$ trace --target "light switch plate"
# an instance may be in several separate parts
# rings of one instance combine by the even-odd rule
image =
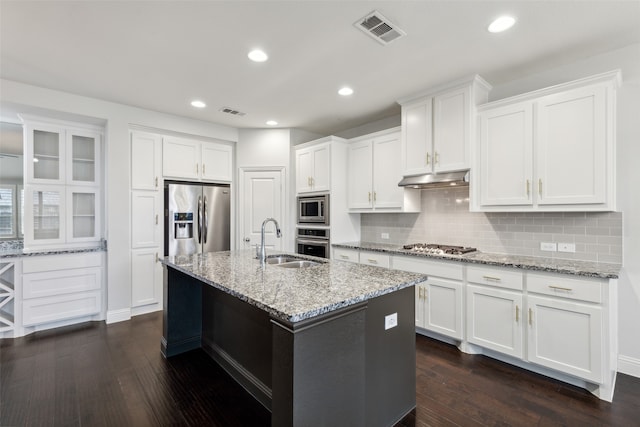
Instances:
[[[397,317],[397,312],[392,314],[385,316],[385,330],[387,330],[397,326],[398,322]]]
[[[389,239],[389,233],[381,233],[381,238],[384,239]]]
[[[574,243],[558,243],[558,252],[562,252],[575,253],[576,248]]]

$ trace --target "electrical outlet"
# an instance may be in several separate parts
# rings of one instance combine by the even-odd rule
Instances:
[[[397,326],[398,324],[397,316],[397,312],[392,314],[385,316],[385,330],[387,330]]]
[[[576,248],[574,243],[558,243],[558,251],[561,252],[575,253]]]
[[[384,239],[389,239],[389,233],[381,233],[381,238]]]
[[[557,250],[556,247],[556,243],[542,242],[540,244],[540,250],[543,251],[550,251],[554,252]]]

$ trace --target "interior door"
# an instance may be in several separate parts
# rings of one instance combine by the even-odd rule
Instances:
[[[240,168],[240,188],[239,203],[240,225],[239,235],[240,241],[238,247],[245,249],[253,248],[261,243],[261,225],[266,218],[276,218],[282,230],[287,230],[285,216],[284,201],[283,170],[249,170]],[[265,230],[265,247],[274,249],[283,250],[283,238],[276,238],[274,224],[268,223]]]

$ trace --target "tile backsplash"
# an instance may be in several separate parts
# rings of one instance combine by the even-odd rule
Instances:
[[[469,188],[445,188],[423,189],[421,195],[422,211],[418,214],[361,214],[361,240],[366,242],[400,244],[421,242],[471,246],[485,252],[548,257],[614,263],[622,263],[622,213],[618,212],[502,213],[469,212]],[[575,253],[540,251],[540,242],[575,244]],[[389,239],[381,239],[381,233],[389,233]]]

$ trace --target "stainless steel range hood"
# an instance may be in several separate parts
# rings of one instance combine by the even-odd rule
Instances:
[[[420,188],[431,188],[457,186],[469,186],[469,171],[458,171],[460,172],[455,172],[435,174],[428,174],[404,177],[397,185],[401,187]]]

